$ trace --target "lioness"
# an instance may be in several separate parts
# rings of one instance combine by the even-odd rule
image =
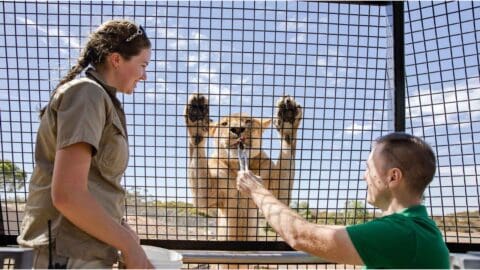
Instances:
[[[240,137],[249,155],[248,168],[256,174],[263,178],[265,186],[280,200],[288,205],[292,188],[295,171],[295,155],[297,132],[302,116],[302,108],[293,98],[288,96],[280,98],[277,103],[276,114],[274,124],[282,140],[280,152],[277,162],[273,162],[261,148],[263,131],[271,125],[271,119],[254,118],[242,113],[233,114],[223,118],[218,122],[212,122],[209,117],[209,108],[207,96],[199,94],[192,94],[185,108],[184,114],[188,130],[188,180],[194,203],[200,210],[218,209],[217,225],[218,229],[217,236],[219,240],[256,240],[258,223],[258,211],[253,202],[239,193],[236,188],[236,178],[239,167],[239,162],[237,158],[237,145]],[[206,143],[208,135],[214,138],[216,147],[210,158],[206,157]]]

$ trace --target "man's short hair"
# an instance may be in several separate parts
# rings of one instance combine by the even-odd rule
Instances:
[[[421,195],[432,180],[436,169],[436,157],[430,146],[425,141],[418,137],[402,132],[394,132],[381,137],[375,140],[376,145],[382,145],[381,152],[379,152],[380,158],[384,160],[383,165],[384,163],[384,171],[393,168],[399,168],[407,181],[412,191]]]

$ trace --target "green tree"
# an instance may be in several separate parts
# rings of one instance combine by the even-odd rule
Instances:
[[[356,224],[363,223],[368,219],[370,218],[364,204],[360,201],[354,200],[350,200],[346,202],[345,211],[345,217],[346,225]]]
[[[125,202],[127,206],[133,206],[144,205],[146,204],[145,197],[146,196],[142,195],[141,194],[139,191],[135,190],[127,190],[125,196]]]
[[[304,201],[299,201],[301,202],[296,202],[292,203],[292,209],[296,210],[299,214],[301,216],[307,220],[310,221],[314,222],[316,219],[316,215],[309,206],[308,202]]]
[[[23,188],[24,186],[27,175],[24,171],[12,162],[8,160],[0,160],[0,183],[3,189],[8,192],[12,192],[19,189]]]

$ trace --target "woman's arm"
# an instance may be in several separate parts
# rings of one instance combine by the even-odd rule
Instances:
[[[126,266],[130,268],[153,268],[143,250],[131,233],[123,226],[112,218],[96,200],[91,194],[88,189],[88,175],[91,162],[91,146],[86,143],[77,143],[56,151],[52,185],[52,198],[54,206],[70,221],[85,232],[98,239],[122,251],[125,261]]]
[[[344,226],[338,226],[320,225],[308,222],[287,206],[274,197],[271,192],[264,188],[259,177],[254,175],[250,170],[246,172],[239,172],[237,179],[237,189],[241,192],[251,197],[254,202],[263,213],[267,221],[278,234],[294,249],[304,251],[332,262],[359,265],[363,265],[363,262],[350,239],[347,231]]]

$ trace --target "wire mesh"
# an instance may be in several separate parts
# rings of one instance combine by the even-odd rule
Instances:
[[[429,208],[430,212],[444,233],[448,242],[469,243],[480,243],[479,192],[478,176],[479,172],[479,128],[480,92],[478,46],[480,4],[476,2],[406,2],[408,12],[405,13],[405,42],[407,122],[407,131],[425,138],[433,147],[438,159],[436,175],[426,195],[425,203]]]
[[[233,268],[240,269],[361,269],[353,265],[326,264],[317,265],[307,264],[298,264],[294,265],[286,264],[288,265],[282,264],[284,265],[274,264],[276,265],[270,264],[238,264],[234,265],[229,265]],[[196,269],[216,269],[222,265],[208,264],[186,264],[181,268]]]
[[[366,204],[366,185],[362,178],[372,139],[393,130],[392,35],[386,5],[331,2],[140,2],[96,2],[21,2],[5,1],[0,3],[0,123],[1,159],[11,167],[2,171],[3,186],[0,190],[4,235],[17,236],[28,188],[28,179],[33,170],[35,138],[39,122],[38,110],[48,102],[51,91],[76,60],[88,34],[104,21],[113,18],[129,18],[142,25],[152,41],[152,58],[145,83],[138,85],[133,96],[120,95],[126,113],[130,147],[130,162],[124,177],[127,198],[125,203],[127,220],[144,240],[202,240],[223,241],[230,226],[219,224],[217,206],[200,213],[194,204],[191,187],[188,181],[188,134],[183,111],[191,94],[202,93],[209,99],[209,116],[215,122],[230,114],[244,112],[255,118],[275,119],[276,102],[287,94],[303,107],[303,116],[297,133],[294,178],[289,204],[308,220],[322,224],[350,224],[363,222],[375,217],[375,209]],[[405,7],[407,131],[424,138],[433,145],[438,157],[438,169],[435,179],[427,193],[425,203],[450,242],[478,243],[479,216],[478,155],[479,112],[478,49],[477,45],[479,4],[472,2],[430,3],[406,2]],[[272,125],[263,130],[261,149],[275,161],[283,149],[276,128]],[[255,216],[255,223],[234,226],[238,229],[255,229],[254,236],[247,240],[266,241],[281,241],[262,219]],[[211,136],[202,150],[212,157],[219,137]],[[252,206],[231,205],[223,208],[253,211]],[[239,196],[233,188],[225,188],[228,195]]]

